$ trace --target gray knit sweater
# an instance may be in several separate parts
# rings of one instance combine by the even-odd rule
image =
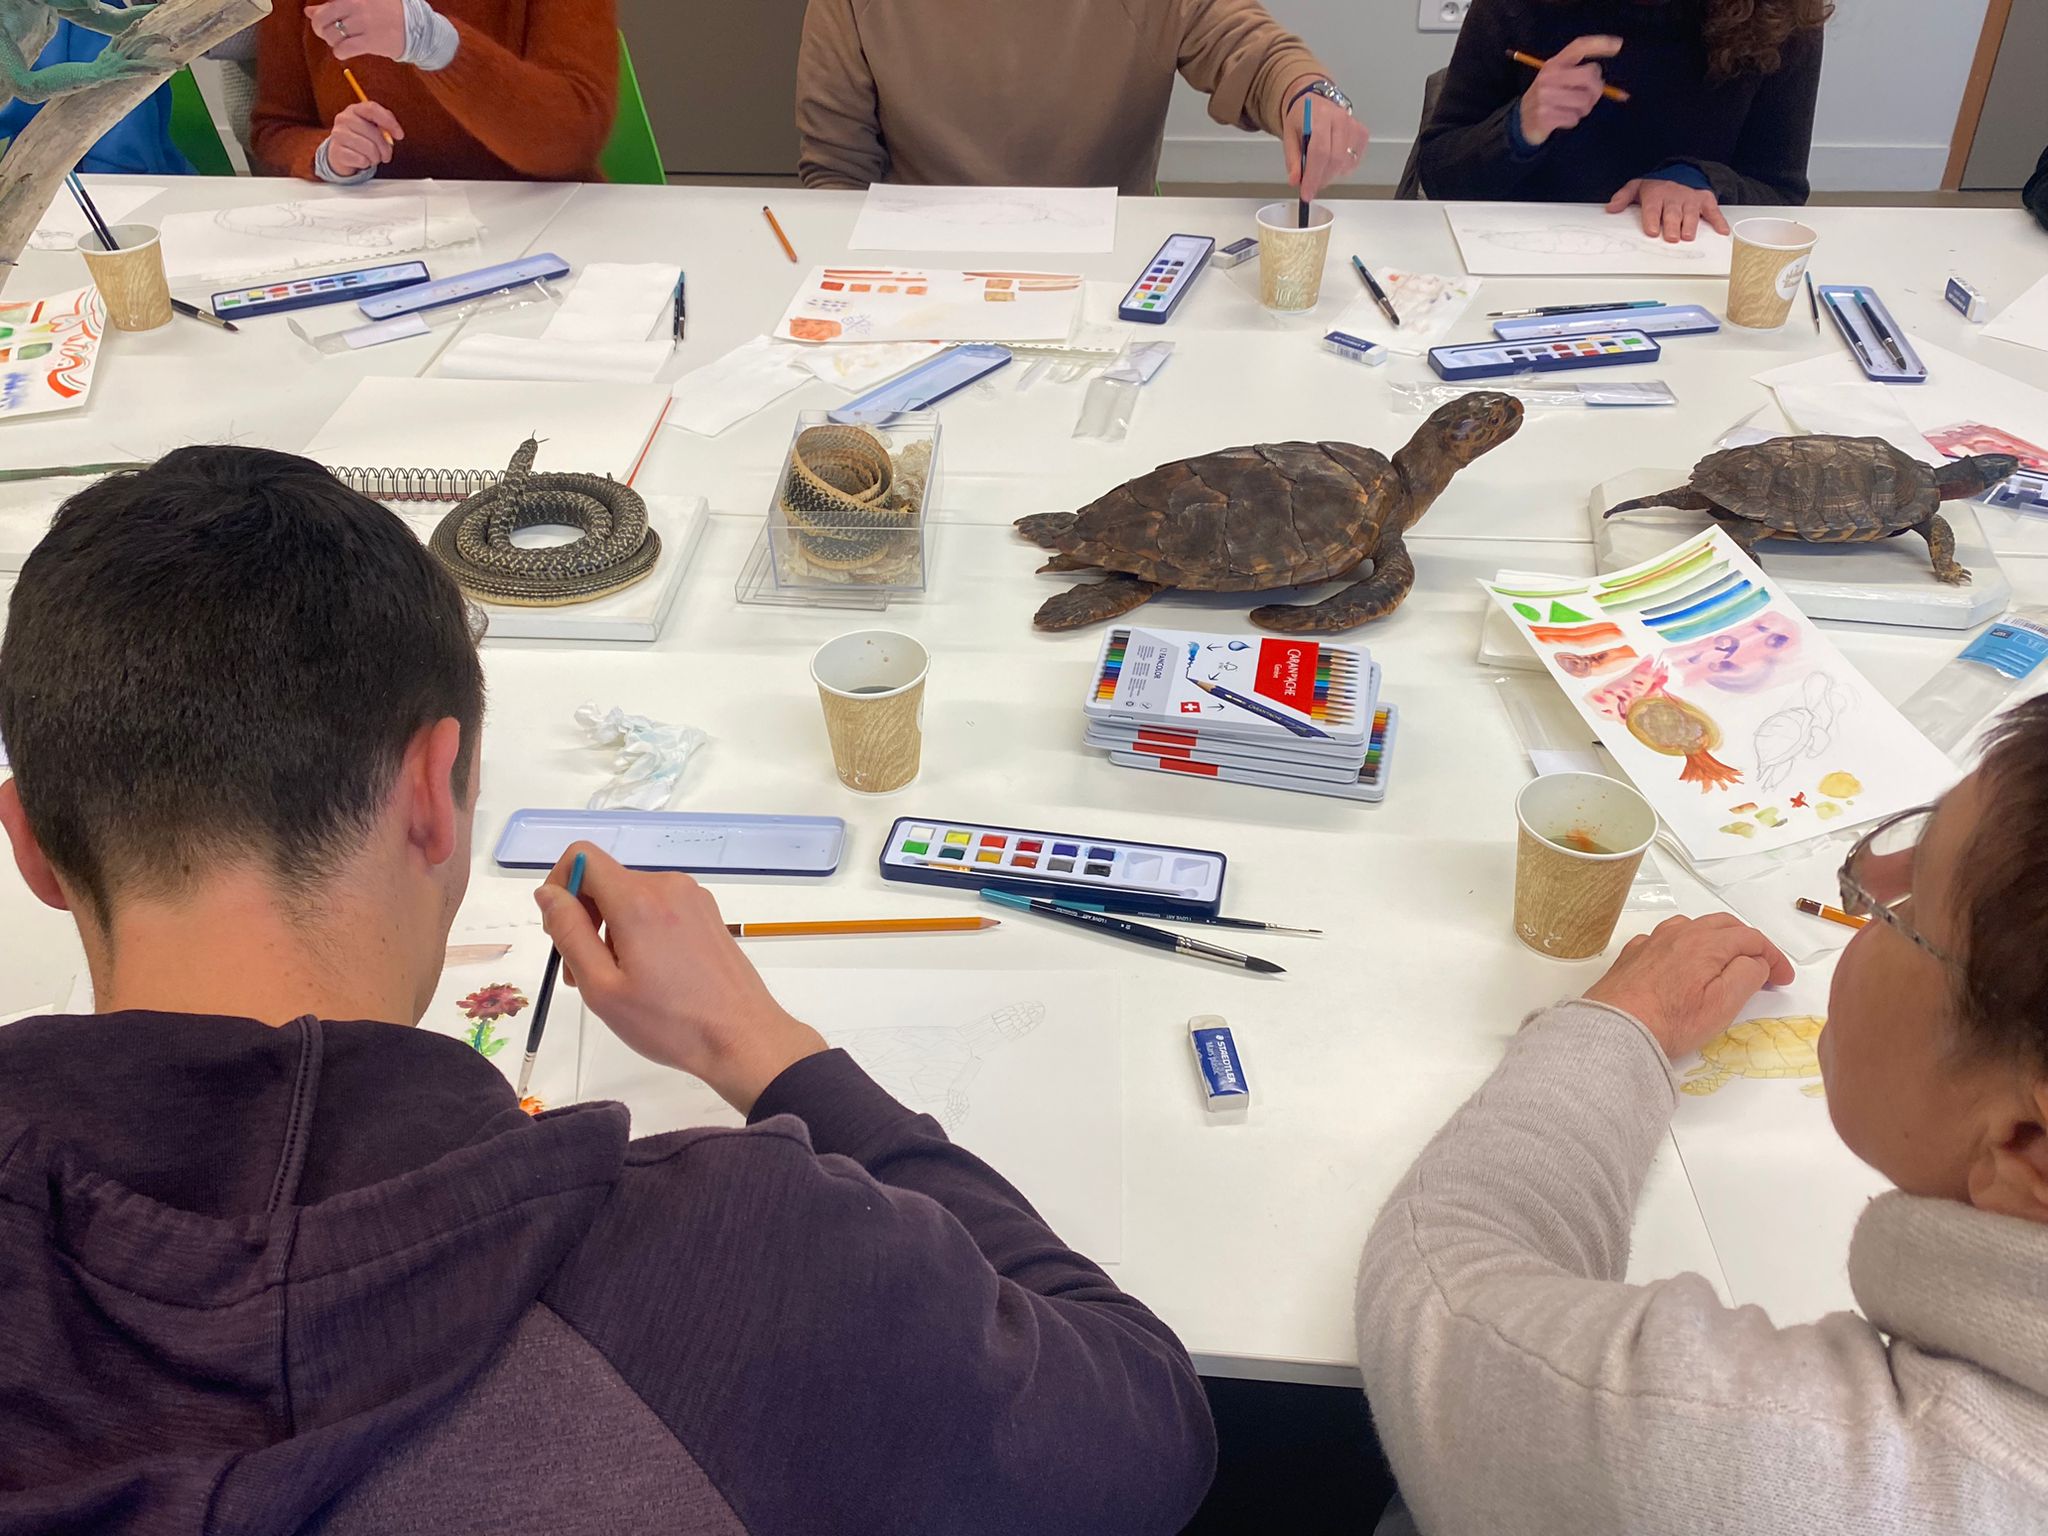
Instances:
[[[1697,1274],[1636,1287],[1623,1283],[1633,1206],[1674,1104],[1672,1073],[1654,1039],[1629,1015],[1580,1001],[1533,1015],[1493,1076],[1433,1140],[1388,1201],[1365,1246],[1358,1288],[1359,1354],[1376,1425],[1422,1532],[1560,1534],[1564,1536],[1923,1532],[1981,1535],[2048,1531],[2048,1227],[1893,1192],[1873,1200],[1857,1226],[1848,1269],[1863,1316],[1841,1312],[1807,1327],[1776,1329],[1759,1308],[1727,1309]]]

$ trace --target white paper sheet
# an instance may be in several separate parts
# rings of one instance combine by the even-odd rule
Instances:
[[[426,378],[370,378],[360,381],[304,450],[306,456],[331,467],[478,470],[502,470],[530,433],[543,439],[535,467],[629,478],[667,403],[664,390],[645,386]]]
[[[1601,741],[1693,859],[1709,862],[1786,847],[1932,800],[1955,780],[1955,770],[1717,526],[1638,566],[1591,579],[1569,578],[1519,587],[1487,586],[1497,606],[1508,613]]]
[[[703,436],[714,436],[809,381],[812,375],[801,365],[790,348],[777,346],[769,337],[755,337],[711,363],[687,373],[672,385],[672,401],[668,424]]]
[[[1985,326],[1983,334],[1994,339],[2042,350],[2048,350],[2048,277],[2042,277]]]
[[[1114,250],[1117,213],[1116,187],[1006,187],[894,185],[879,183],[870,186],[850,242],[851,248],[902,251],[1102,254]]]
[[[426,195],[355,189],[290,201],[168,214],[159,223],[167,273],[172,285],[208,282],[229,286],[273,274],[325,266],[373,266],[412,252],[475,242],[481,229],[462,192],[438,188]]]
[[[467,334],[444,352],[436,368],[440,376],[456,378],[540,381],[651,383],[674,354],[668,341],[561,342],[552,337],[519,337]]]
[[[1065,1243],[1100,1263],[1115,1262],[1121,1250],[1122,1174],[1121,1049],[1117,982],[1102,973],[788,968],[761,973],[780,1003],[854,1056],[880,1083],[911,1108],[937,1117],[954,1139],[977,1154],[1020,1189]],[[635,1056],[594,1018],[584,1034],[583,1099],[620,1099],[630,1106],[635,1137],[697,1125],[734,1125],[741,1120],[699,1082]]]
[[[449,937],[450,946],[510,943],[507,956],[448,965],[418,1027],[455,1038],[482,1053],[510,1081],[516,1084],[551,944],[538,922],[514,926],[455,930]],[[557,980],[529,1092],[549,1109],[576,1101],[584,1022],[580,995]]]
[[[674,295],[680,268],[670,263],[592,263],[587,265],[542,333],[549,340],[568,343],[627,343],[647,340],[657,324],[663,325],[662,338],[671,337]]]
[[[70,251],[91,229],[83,211],[68,190],[60,190],[33,231],[29,242],[32,249],[47,251]],[[151,186],[101,185],[96,178],[87,189],[103,220],[112,226],[125,222],[133,212],[158,195],[162,188]]]
[[[1330,328],[1371,341],[1403,355],[1422,356],[1428,348],[1442,343],[1469,307],[1481,284],[1470,278],[1387,269],[1374,273],[1403,323],[1397,328],[1390,323],[1369,294],[1361,291]]]
[[[1081,309],[1083,282],[1077,274],[985,269],[969,270],[855,266],[812,268],[774,333],[780,339],[817,343],[924,341],[1064,341],[1072,332]]]
[[[1815,1021],[1826,1016],[1832,964],[1806,968],[1791,988],[1757,994],[1740,1017],[1784,1021],[1731,1040],[1709,1042],[1709,1054],[1679,1063],[1682,1090],[1671,1127],[1684,1167],[1735,1303],[1761,1305],[1778,1327],[1795,1326],[1855,1305],[1845,1270],[1851,1232],[1868,1201],[1891,1186],[1843,1145],[1829,1119],[1812,1038]]]
[[[1730,269],[1731,240],[1702,225],[1694,242],[1673,243],[1642,234],[1638,210],[1631,208],[1610,216],[1598,205],[1556,204],[1449,204],[1444,211],[1468,272],[1478,275],[1634,275],[1726,277]]]

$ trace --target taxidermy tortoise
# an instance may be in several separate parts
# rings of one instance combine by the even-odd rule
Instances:
[[[1281,632],[1331,632],[1349,629],[1390,613],[1405,598],[1416,574],[1401,537],[1431,505],[1456,471],[1514,435],[1522,420],[1522,404],[1509,394],[1476,391],[1436,410],[1393,458],[1345,443],[1288,442],[1235,448],[1163,465],[1074,512],[1034,514],[1016,522],[1025,537],[1056,554],[1041,571],[1100,570],[1106,579],[1076,586],[1045,601],[1034,618],[1038,628],[1059,631],[1109,619],[1138,606],[1163,589],[1260,592],[1353,577],[1370,564],[1370,576],[1315,604],[1260,606],[1249,615],[1254,625]]]
[[[1688,485],[1616,505],[1604,517],[1654,506],[1710,513],[1748,553],[1759,540],[1776,537],[1816,543],[1867,543],[1913,530],[1926,538],[1935,578],[1947,584],[1968,584],[1972,575],[1954,561],[1954,533],[1937,509],[1941,501],[1976,496],[2000,483],[2019,467],[2017,458],[2006,454],[1979,454],[1933,467],[1922,463],[1881,438],[1814,435],[1779,438],[1709,454],[1696,465]]]

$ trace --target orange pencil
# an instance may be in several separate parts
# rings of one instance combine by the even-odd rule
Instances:
[[[346,81],[356,96],[359,102],[366,105],[370,104],[370,99],[354,75],[351,69],[344,67],[342,72]],[[394,141],[389,133],[380,130],[380,134],[387,146],[392,146]]]
[[[797,263],[798,259],[797,254],[769,206],[763,204],[762,211],[791,263]]]
[[[968,932],[981,931],[999,926],[999,920],[981,917],[940,917],[927,918],[759,923],[730,923],[725,926],[734,937],[789,937]]]
[[[1510,50],[1508,55],[1512,60],[1531,68],[1540,70],[1547,64],[1547,60],[1520,50]],[[1607,99],[1620,103],[1627,103],[1631,98],[1630,93],[1618,87],[1604,84],[1601,94]]]
[[[1846,926],[1859,929],[1867,925],[1868,917],[1853,916],[1837,908],[1809,898],[1798,898],[1795,902],[1796,909],[1804,913]]]

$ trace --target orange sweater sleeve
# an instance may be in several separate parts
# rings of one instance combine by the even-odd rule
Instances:
[[[517,54],[461,20],[451,17],[460,42],[454,59],[445,69],[419,74],[425,89],[486,149],[520,174],[538,179],[571,180],[596,166],[610,133],[616,109],[618,37],[614,0],[531,0],[524,50]]]
[[[258,26],[257,94],[250,115],[250,146],[253,159],[273,173],[315,179],[314,154],[328,135],[328,126],[318,113],[305,48],[304,0],[275,0],[271,13]]]

